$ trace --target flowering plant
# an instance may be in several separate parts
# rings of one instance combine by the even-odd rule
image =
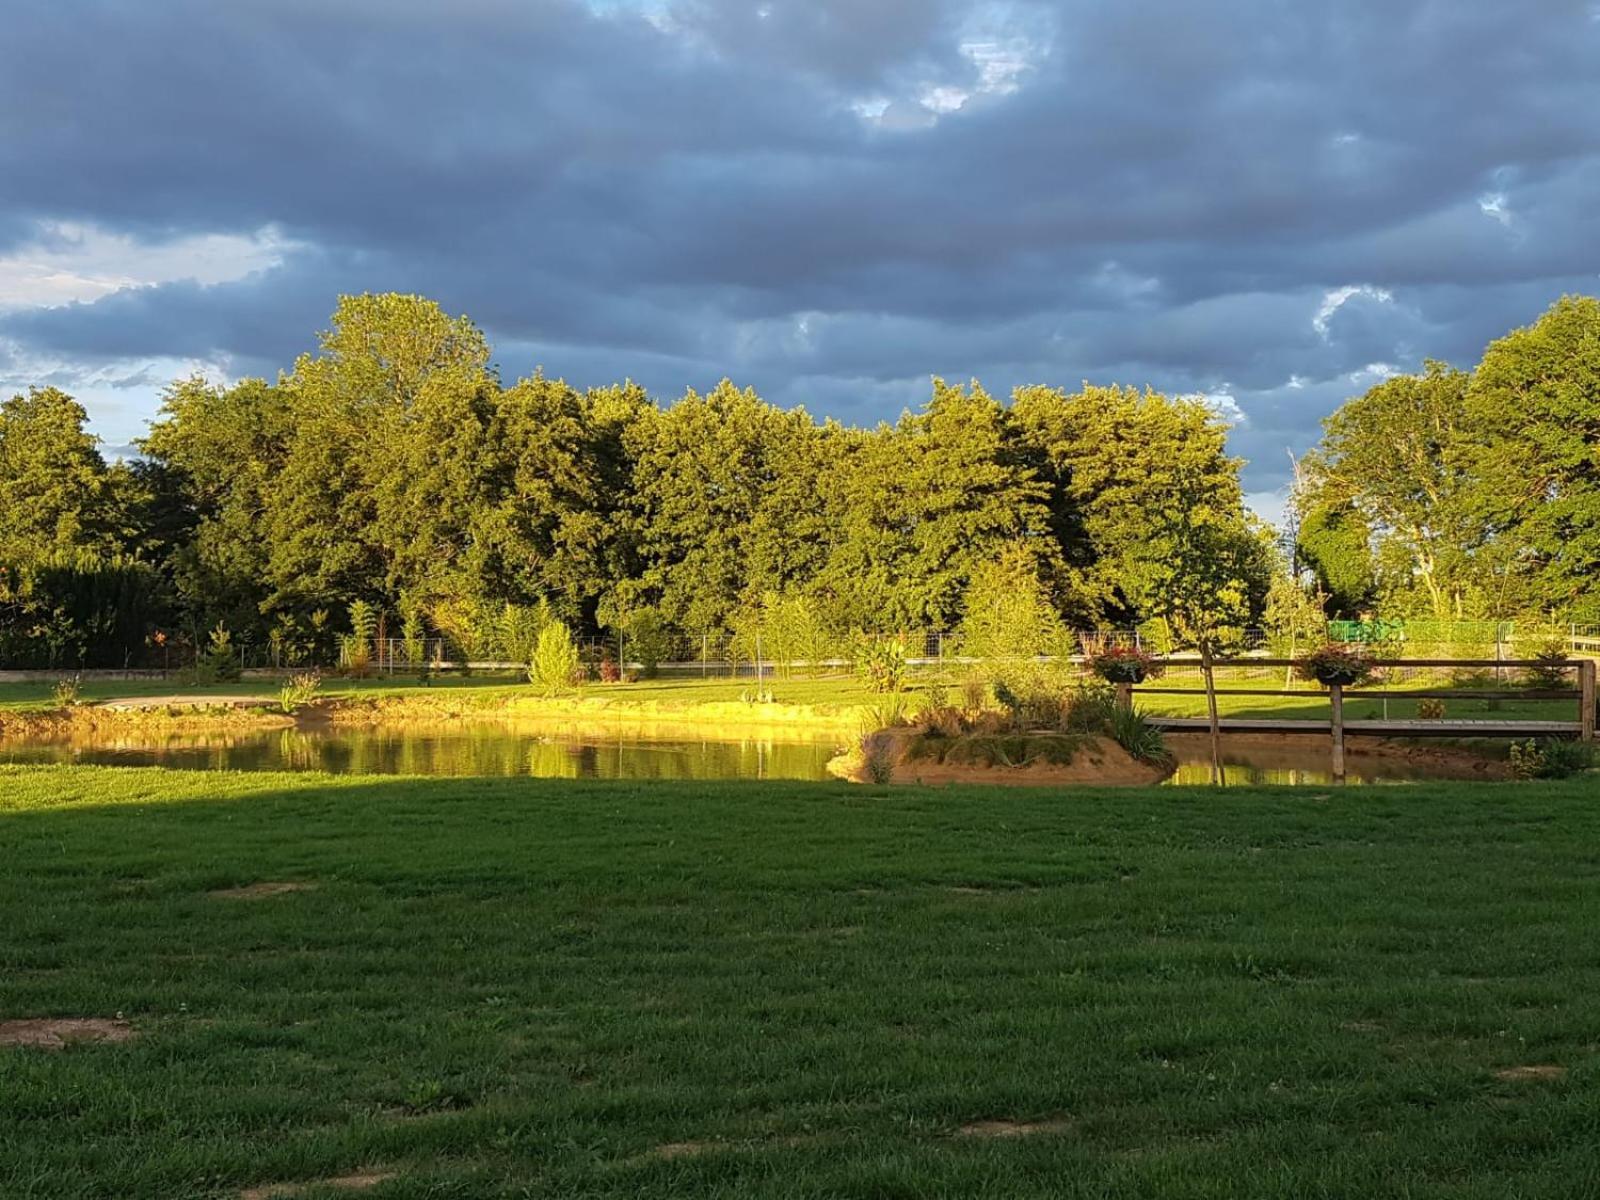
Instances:
[[[1304,656],[1296,665],[1296,672],[1300,678],[1329,686],[1336,684],[1346,686],[1359,684],[1371,678],[1375,668],[1366,653],[1358,648],[1346,645],[1329,644]]]
[[[1163,668],[1157,657],[1137,646],[1125,645],[1112,645],[1099,650],[1088,656],[1088,666],[1103,679],[1113,683],[1137,684],[1160,675]]]

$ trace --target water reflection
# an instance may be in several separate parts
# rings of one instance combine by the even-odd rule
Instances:
[[[166,734],[91,731],[67,740],[0,740],[0,763],[78,763],[246,771],[321,771],[339,774],[453,776],[521,776],[553,779],[690,780],[747,779],[824,780],[839,739],[826,736],[703,737],[680,726],[669,731],[521,728],[485,723],[414,727],[323,727]],[[1323,786],[1332,783],[1328,747],[1324,739],[1297,737],[1274,742],[1224,739],[1228,783]],[[1351,754],[1347,775],[1351,783],[1383,783],[1484,777],[1471,762]],[[1203,785],[1210,782],[1209,747],[1203,736],[1179,735],[1168,739],[1180,762],[1169,783]]]

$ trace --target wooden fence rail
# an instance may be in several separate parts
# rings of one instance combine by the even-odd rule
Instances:
[[[1214,728],[1209,718],[1150,717],[1151,724],[1168,731],[1323,733],[1331,735],[1333,776],[1337,781],[1345,778],[1345,733],[1397,736],[1506,737],[1573,736],[1592,742],[1596,735],[1596,661],[1581,659],[1568,661],[1559,668],[1576,673],[1578,687],[1520,689],[1407,688],[1394,690],[1351,689],[1335,684],[1322,691],[1288,688],[1217,688],[1209,676],[1205,693],[1210,704],[1221,695],[1275,696],[1305,699],[1328,696],[1331,720],[1256,718],[1219,718]],[[1440,718],[1364,720],[1345,720],[1344,699],[1524,699],[1577,701],[1576,721],[1518,720],[1510,718],[1450,720]],[[1389,659],[1373,661],[1374,666],[1412,668],[1552,668],[1549,662],[1534,660]],[[1118,687],[1122,702],[1129,705],[1133,694],[1162,695],[1194,694],[1196,689],[1141,685]],[[1213,667],[1292,667],[1298,665],[1294,659],[1214,659]],[[1162,667],[1199,666],[1198,660],[1165,659]]]

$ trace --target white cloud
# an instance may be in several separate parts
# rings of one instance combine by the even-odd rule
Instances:
[[[1382,381],[1391,378],[1400,373],[1400,369],[1390,363],[1382,362],[1372,362],[1349,374],[1348,378],[1351,383],[1362,383],[1372,381]]]
[[[1230,426],[1237,427],[1248,425],[1248,419],[1232,393],[1226,389],[1196,394],[1194,398],[1203,403]]]
[[[34,241],[0,258],[0,311],[56,306],[94,300],[120,289],[184,280],[213,284],[239,279],[256,271],[276,266],[295,245],[270,225],[250,235],[204,234],[152,242],[74,222],[52,222],[42,225]]]
[[[1332,318],[1343,305],[1353,298],[1360,296],[1372,299],[1384,304],[1392,304],[1393,296],[1389,290],[1369,285],[1346,285],[1326,292],[1317,312],[1312,319],[1312,326],[1321,338],[1327,340],[1329,333],[1329,324]]]
[[[1287,517],[1287,498],[1284,491],[1248,492],[1244,498],[1247,507],[1263,520],[1276,527],[1283,527]]]
[[[1506,228],[1510,228],[1513,221],[1513,216],[1507,205],[1507,196],[1501,192],[1486,194],[1479,198],[1478,204],[1481,212]]]

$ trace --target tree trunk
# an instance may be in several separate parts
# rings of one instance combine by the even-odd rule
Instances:
[[[1220,747],[1220,725],[1217,703],[1210,640],[1202,639],[1200,645],[1201,662],[1207,702],[1212,769],[1212,782],[1219,786],[1226,786]]]

